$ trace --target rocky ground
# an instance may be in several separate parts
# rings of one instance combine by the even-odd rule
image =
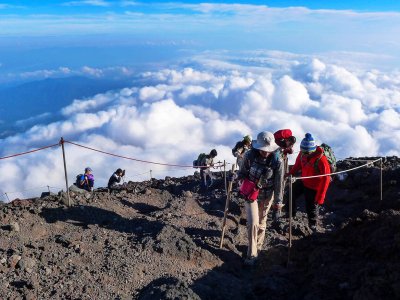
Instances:
[[[324,206],[321,210],[320,233],[312,234],[306,224],[306,217],[301,208],[293,222],[293,244],[288,254],[288,221],[285,217],[281,222],[274,222],[269,217],[267,237],[257,265],[252,268],[244,267],[242,258],[247,245],[245,221],[241,213],[242,201],[235,196],[231,203],[223,249],[219,249],[222,219],[226,196],[222,178],[217,181],[216,189],[201,192],[198,177],[168,178],[137,183],[130,182],[126,191],[110,194],[104,189],[98,189],[92,194],[71,194],[73,206],[67,208],[65,195],[44,195],[40,198],[16,201],[0,207],[0,299],[308,299],[400,299],[400,159],[392,157],[385,160],[383,176],[383,201],[380,201],[379,179],[380,169],[372,166],[354,171],[332,183]],[[355,161],[345,161],[338,164],[339,169],[348,169],[363,163]]]

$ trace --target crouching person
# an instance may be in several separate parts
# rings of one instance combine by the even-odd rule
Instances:
[[[252,142],[252,149],[246,153],[243,162],[242,167],[239,172],[238,179],[243,181],[240,190],[240,194],[244,197],[247,221],[248,239],[248,245],[247,256],[245,260],[245,265],[254,265],[257,259],[259,252],[262,248],[265,236],[267,219],[267,215],[273,202],[282,202],[283,193],[282,189],[284,172],[282,155],[274,141],[274,135],[270,132],[260,132],[256,140]]]
[[[116,190],[120,190],[125,188],[124,185],[120,185],[121,180],[125,175],[125,170],[118,168],[111,176],[109,179],[108,184],[108,188],[110,191],[111,192]]]
[[[89,192],[93,191],[94,183],[94,177],[92,173],[92,169],[90,167],[86,167],[85,170],[85,172],[86,173],[77,175],[76,181],[75,185],[80,189],[81,189],[85,190]]]
[[[296,213],[296,200],[300,195],[304,195],[305,203],[309,226],[313,233],[317,232],[318,209],[324,202],[326,193],[330,183],[330,176],[319,176],[321,177],[308,178],[297,180],[293,185],[293,192],[292,201],[293,199],[292,212],[294,217]],[[300,152],[297,157],[295,163],[288,174],[285,176],[292,175],[292,176],[301,171],[301,177],[305,177],[312,176],[330,174],[330,166],[322,148],[316,145],[314,138],[309,132],[301,142],[300,147]]]

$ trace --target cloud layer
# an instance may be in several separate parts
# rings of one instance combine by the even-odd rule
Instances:
[[[135,158],[173,164],[189,165],[198,154],[216,148],[220,160],[234,161],[230,151],[236,141],[248,133],[254,137],[262,130],[274,131],[290,127],[300,142],[306,132],[312,132],[319,143],[325,142],[331,145],[338,157],[400,155],[400,72],[385,73],[375,70],[353,69],[316,58],[276,52],[261,52],[238,56],[213,59],[211,55],[197,57],[190,63],[191,67],[179,67],[150,72],[142,73],[143,86],[130,87],[93,96],[89,99],[76,100],[61,111],[66,119],[46,126],[38,125],[23,133],[0,141],[0,157],[57,142],[60,137],[109,152]],[[0,190],[4,192],[16,191],[39,186],[64,186],[61,149],[51,149],[17,158],[0,161]],[[104,186],[114,170],[119,167],[126,169],[128,179],[136,180],[148,178],[149,174],[134,178],[130,176],[152,170],[154,177],[175,176],[191,173],[193,169],[176,168],[151,165],[114,158],[66,144],[66,152],[70,181],[88,165],[94,170],[97,186]]]

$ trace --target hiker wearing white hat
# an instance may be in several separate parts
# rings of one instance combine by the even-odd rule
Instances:
[[[282,154],[274,140],[274,136],[272,132],[262,131],[257,136],[257,140],[253,140],[252,145],[252,149],[246,153],[244,158],[243,163],[238,175],[238,179],[243,181],[239,193],[244,199],[247,218],[248,242],[247,257],[244,264],[252,265],[256,262],[259,252],[262,248],[265,236],[267,216],[273,201],[282,202],[283,194],[283,182],[284,170]]]

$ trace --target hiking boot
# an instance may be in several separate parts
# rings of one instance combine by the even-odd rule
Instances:
[[[251,257],[249,257],[244,260],[244,265],[249,266],[254,266],[257,262],[257,257],[253,256]]]
[[[272,214],[274,222],[275,221],[279,221],[279,219],[283,216],[282,211],[282,209],[284,205],[282,203],[278,203],[273,206],[273,210]]]

